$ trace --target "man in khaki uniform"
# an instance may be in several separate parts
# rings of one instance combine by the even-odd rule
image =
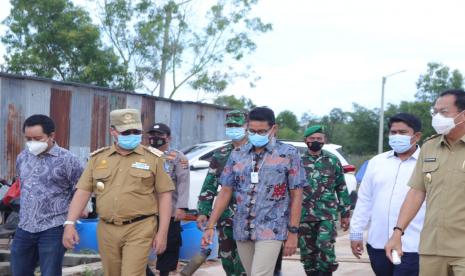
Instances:
[[[396,250],[402,256],[401,236],[420,208],[426,197],[426,214],[423,229],[421,233],[419,250],[420,258],[420,275],[425,276],[465,276],[465,123],[465,92],[461,90],[447,90],[440,94],[435,103],[432,113],[433,117],[432,124],[438,134],[426,140],[421,151],[414,171],[409,183],[410,189],[402,206],[394,232],[385,248],[387,256],[392,260],[392,250]]]
[[[139,111],[134,109],[113,110],[110,114],[111,126],[110,133],[116,142],[112,146],[98,150],[92,154],[87,166],[77,185],[77,189],[70,206],[64,232],[63,243],[65,247],[72,248],[80,241],[74,225],[92,193],[96,194],[97,209],[100,219],[97,231],[99,249],[103,264],[104,274],[108,276],[144,276],[151,245],[159,255],[166,249],[168,227],[171,215],[171,191],[175,189],[172,181],[165,171],[161,157],[163,153],[155,149],[150,149],[141,145],[142,127]],[[159,228],[157,232],[157,223],[155,215],[159,216]]]

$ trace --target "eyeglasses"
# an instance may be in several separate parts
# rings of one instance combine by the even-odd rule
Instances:
[[[140,130],[130,129],[131,130],[127,130],[125,131],[119,133],[124,136],[133,135],[139,135],[143,132]]]
[[[257,134],[263,136],[267,135],[268,133],[271,129],[271,128],[269,129],[255,130],[249,129],[247,130],[249,135],[252,135]]]

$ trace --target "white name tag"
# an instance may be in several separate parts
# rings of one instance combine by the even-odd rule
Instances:
[[[131,167],[134,168],[145,170],[149,170],[150,168],[150,166],[148,164],[139,162],[136,162],[132,164]]]
[[[259,183],[259,176],[258,172],[251,172],[251,183],[255,184]]]

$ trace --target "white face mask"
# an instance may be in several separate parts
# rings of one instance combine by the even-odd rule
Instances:
[[[395,135],[390,135],[389,138],[389,144],[392,149],[397,153],[401,154],[407,152],[412,146],[411,141],[412,137],[407,135],[403,135],[397,134]]]
[[[48,143],[43,141],[29,141],[25,143],[29,151],[30,152],[36,156],[44,152],[48,147]]]
[[[439,113],[433,116],[432,121],[432,126],[438,134],[447,135],[456,125],[454,119],[458,117],[463,111],[453,118],[447,117],[445,117]]]

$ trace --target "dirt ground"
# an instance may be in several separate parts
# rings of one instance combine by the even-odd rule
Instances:
[[[351,254],[349,237],[348,233],[340,233],[336,243],[336,253],[339,264],[339,269],[332,275],[337,276],[373,276],[374,274],[371,269],[369,262],[368,257],[365,253],[360,260],[356,258]],[[305,273],[299,260],[299,255],[295,255],[290,257],[286,257],[283,261],[283,268],[282,272],[284,276],[305,276]],[[220,261],[207,261],[193,276],[221,276],[226,275],[222,269]],[[180,263],[178,271],[180,271],[185,264],[186,263]],[[170,275],[181,275],[178,273],[173,273]]]

